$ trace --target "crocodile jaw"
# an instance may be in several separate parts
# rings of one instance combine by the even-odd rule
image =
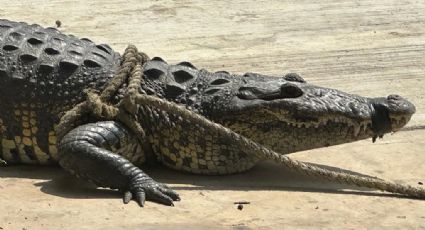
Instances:
[[[299,97],[268,100],[255,99],[251,100],[241,100],[235,97],[231,103],[230,110],[222,112],[216,121],[239,133],[271,148],[281,153],[286,153],[352,142],[372,137],[373,143],[378,137],[382,138],[384,134],[397,131],[407,124],[415,110],[414,104],[394,94],[384,98],[368,98],[345,93],[337,90],[318,87],[308,84],[293,83],[304,92]]]
[[[241,119],[237,121],[230,119],[221,122],[223,125],[259,143],[269,147],[278,152],[284,154],[317,148],[347,143],[370,138],[375,142],[378,137],[382,138],[386,132],[377,132],[374,123],[371,119],[365,121],[359,122],[348,119],[345,117],[326,116],[319,119],[319,122],[298,122],[288,121],[284,119],[264,120],[257,123],[252,123]],[[396,118],[390,118],[392,130],[387,132],[393,132],[399,129],[403,126],[410,120],[410,116],[400,116]]]

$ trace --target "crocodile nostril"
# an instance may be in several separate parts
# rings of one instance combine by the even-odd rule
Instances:
[[[281,97],[284,98],[293,98],[300,97],[302,94],[303,96],[303,92],[300,88],[293,84],[284,84],[281,86],[280,93]]]
[[[390,95],[386,98],[389,100],[402,100],[403,98],[401,96],[394,94]]]

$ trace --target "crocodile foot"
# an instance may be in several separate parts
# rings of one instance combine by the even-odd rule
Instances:
[[[174,206],[173,201],[180,201],[179,195],[165,184],[159,183],[149,178],[148,180],[144,180],[138,179],[131,181],[130,190],[124,191],[123,202],[126,204],[130,202],[133,198],[142,208],[144,206],[145,200],[153,201],[159,203],[170,206]]]

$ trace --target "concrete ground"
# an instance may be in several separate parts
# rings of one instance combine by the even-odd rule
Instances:
[[[415,129],[390,135],[372,145],[371,140],[292,154],[295,159],[342,168],[416,186],[425,180],[424,130],[425,118],[425,60],[425,1],[393,0],[265,1],[182,1],[94,0],[90,1],[62,0],[47,1],[43,0],[1,0],[0,18],[54,26],[57,19],[63,23],[60,29],[65,33],[90,38],[96,42],[107,43],[120,52],[131,42],[152,57],[160,56],[172,64],[185,59],[212,71],[225,70],[241,73],[251,71],[279,76],[288,72],[299,72],[308,82],[367,96],[385,96],[397,92],[412,101],[417,106],[417,111],[408,126]],[[0,229],[266,229],[425,229],[425,201],[397,197],[373,191],[348,187],[302,177],[271,163],[264,163],[247,173],[221,177],[193,176],[161,168],[146,169],[157,180],[167,183],[181,194],[182,200],[171,208],[149,202],[142,210],[134,202],[123,206],[118,193],[112,191],[99,189],[77,180],[55,167],[8,167],[0,169]],[[234,205],[234,201],[250,201],[241,211]]]

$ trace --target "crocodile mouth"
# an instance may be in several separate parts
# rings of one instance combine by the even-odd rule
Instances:
[[[292,118],[287,116],[283,116],[272,111],[266,111],[276,119],[287,124],[287,126],[290,126],[294,128],[309,128],[322,129],[332,124],[340,124],[348,127],[348,129],[352,130],[353,136],[358,136],[361,132],[365,132],[369,129],[372,130],[372,120],[359,121],[355,121],[349,118],[342,116],[327,116],[316,118],[310,117],[308,121],[305,119],[300,119]]]
[[[347,117],[340,115],[329,115],[321,117],[309,117],[303,116],[300,120],[295,116],[288,116],[289,113],[280,111],[276,112],[269,110],[265,110],[266,113],[278,120],[293,128],[300,128],[309,129],[314,128],[318,130],[323,130],[330,126],[334,126],[338,124],[346,127],[347,132],[352,134],[352,137],[357,138],[367,136],[372,137],[373,143],[378,137],[382,138],[384,134],[398,131],[408,123],[411,118],[411,115],[388,115],[388,113],[380,114],[382,113],[373,113],[371,118],[360,120]]]
[[[281,140],[286,138],[286,136],[296,136],[308,138],[317,138],[325,135],[331,139],[335,139],[335,142],[329,141],[322,146],[326,146],[353,141],[370,138],[375,142],[377,138],[383,138],[384,134],[398,131],[407,124],[411,117],[411,114],[402,115],[398,114],[390,115],[387,113],[380,113],[376,112],[368,117],[356,119],[339,114],[329,114],[325,116],[317,117],[318,116],[295,115],[283,110],[263,109],[260,111],[258,110],[243,120],[241,113],[236,120],[234,116],[222,118],[221,123],[237,132],[249,136],[256,135],[251,133],[250,129],[254,128],[265,137],[269,136],[275,136],[279,135]],[[273,130],[275,134],[271,135],[269,130]],[[238,121],[235,126],[233,121]],[[276,133],[281,132],[281,135]],[[254,117],[257,119],[252,119]]]
[[[299,97],[279,99],[274,98],[275,94],[268,93],[267,96],[258,97],[263,93],[256,93],[254,98],[250,98],[256,91],[250,90],[243,91],[245,99],[241,101],[240,96],[231,103],[234,105],[231,112],[220,113],[218,120],[230,125],[234,123],[240,124],[244,122],[249,126],[256,127],[262,126],[265,129],[272,124],[276,126],[282,126],[280,130],[290,129],[294,130],[299,129],[308,129],[305,133],[297,132],[298,136],[292,135],[294,138],[313,137],[317,137],[321,135],[329,135],[333,136],[344,135],[346,142],[372,137],[374,143],[377,138],[381,138],[387,133],[396,132],[406,125],[415,111],[414,105],[408,101],[397,95],[389,95],[388,97],[368,98],[344,93],[334,90],[319,88],[312,92],[307,91],[301,94],[293,87],[286,87],[288,92],[292,92],[291,95],[297,95]],[[328,92],[320,94],[320,90]],[[328,131],[332,130],[335,134]],[[278,125],[275,121],[279,121]]]
[[[293,119],[283,115],[277,115],[277,112],[272,113],[269,111],[265,113],[254,115],[261,118],[254,120],[247,118],[244,119],[232,117],[227,117],[222,120],[217,121],[235,132],[240,134],[272,149],[282,154],[286,154],[295,152],[347,143],[371,138],[373,143],[379,138],[383,138],[384,134],[389,132],[383,132],[383,130],[377,130],[376,125],[371,119],[359,121],[355,121],[349,118],[341,116],[332,116],[320,117],[313,121],[304,121]],[[394,116],[388,119],[393,133],[401,128],[410,120],[410,116]]]
[[[410,121],[411,117],[412,116],[389,116],[391,123],[392,131],[394,132],[398,131],[402,128]]]

